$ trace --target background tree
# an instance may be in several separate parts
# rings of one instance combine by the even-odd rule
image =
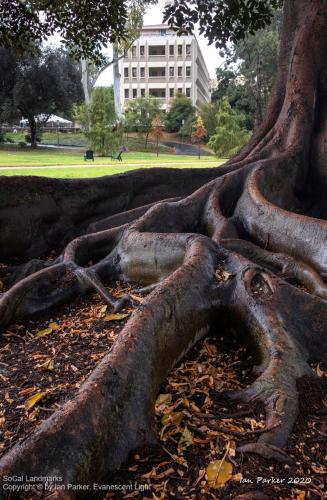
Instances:
[[[200,109],[200,115],[202,119],[207,132],[207,140],[215,133],[217,124],[217,114],[220,108],[220,103],[217,101],[212,101],[202,105]]]
[[[18,0],[2,0],[0,4],[0,45],[7,47],[14,47],[24,53],[28,50],[35,52],[36,48],[50,36],[59,33],[66,48],[77,60],[81,60],[83,89],[86,106],[90,103],[89,98],[92,87],[92,76],[100,74],[103,70],[112,65],[114,70],[115,106],[117,116],[121,116],[119,60],[123,57],[125,52],[138,37],[143,23],[143,17],[147,5],[157,2],[153,0],[113,0],[109,2],[102,0],[80,0],[65,2],[58,0],[50,2],[46,0],[29,0],[25,2]],[[103,56],[103,49],[113,44],[113,56],[110,60]]]
[[[193,144],[198,144],[198,157],[200,160],[201,150],[201,143],[207,135],[207,131],[204,125],[203,120],[199,115],[192,127],[192,134],[191,139]]]
[[[98,61],[102,61],[102,49],[119,38],[123,38],[126,34],[126,23],[128,16],[128,2],[117,0],[108,1],[104,0],[80,0],[64,2],[60,0],[54,0],[50,2],[46,0],[30,0],[23,2],[19,0],[2,0],[0,4],[0,45],[7,47],[13,47],[25,53],[28,48],[33,51],[50,36],[59,33],[68,49],[78,58],[82,56],[86,58],[94,59]]]
[[[1,475],[53,476],[61,474],[65,483],[85,484],[100,480],[121,464],[132,449],[154,442],[154,404],[162,382],[172,368],[212,326],[228,320],[255,354],[257,379],[231,396],[251,410],[253,405],[265,408],[266,425],[257,442],[241,443],[235,453],[254,453],[271,460],[293,463],[284,449],[299,412],[298,381],[304,377],[308,385],[314,374],[310,363],[324,360],[327,346],[326,328],[327,320],[327,255],[326,251],[327,183],[327,79],[325,59],[327,48],[327,17],[326,0],[285,0],[279,64],[276,88],[264,120],[250,140],[235,157],[219,168],[171,170],[155,169],[90,180],[73,180],[2,178],[0,250],[2,258],[47,256],[56,243],[59,255],[57,261],[33,260],[22,266],[13,266],[5,280],[6,291],[0,296],[0,324],[4,328],[11,323],[44,312],[89,290],[96,289],[107,304],[118,311],[131,297],[114,298],[102,283],[111,285],[118,279],[153,287],[139,309],[132,314],[118,339],[90,377],[79,389],[77,396],[39,425],[36,431],[9,451],[0,462]],[[176,0],[166,12],[181,31],[199,21],[202,31],[219,45],[236,40],[266,25],[272,17],[273,1]]]
[[[6,75],[7,84],[3,90],[6,96],[5,101],[7,110],[11,108],[11,113],[19,114],[28,120],[30,131],[30,139],[32,148],[36,146],[37,130],[40,125],[46,122],[51,114],[60,114],[67,117],[71,116],[73,104],[82,99],[82,91],[78,67],[64,51],[50,48],[41,53],[29,54],[21,56],[9,49],[1,49],[0,70],[1,74]]]
[[[192,132],[192,128],[194,123],[196,119],[196,115],[192,113],[191,113],[187,119],[182,122],[182,125],[178,132],[178,136],[184,140],[186,141],[190,141],[191,140]]]
[[[159,139],[162,138],[163,134],[163,123],[162,123],[160,115],[157,115],[154,119],[152,123],[151,133],[156,140],[156,142],[157,158],[159,155]]]
[[[223,66],[217,69],[217,78],[218,84],[212,95],[213,101],[227,96],[232,107],[247,115],[248,128],[252,129],[259,126],[266,111],[276,80],[279,42],[282,17],[281,10],[277,10],[274,14],[270,26],[231,44],[225,52],[225,62]]]
[[[242,114],[232,109],[228,101],[227,96],[220,101],[217,101],[216,127],[215,134],[211,136],[208,145],[211,147],[218,157],[224,158],[229,157],[237,153],[240,149],[250,138],[251,134],[245,127],[245,115]]]
[[[114,153],[117,149],[121,139],[122,130],[117,124],[117,117],[115,111],[113,87],[97,87],[92,90],[91,102],[88,109],[86,109],[85,103],[75,108],[75,117],[77,121],[84,125],[86,131],[85,133],[90,142],[90,147],[100,156],[107,156]]]
[[[215,43],[216,48],[226,49],[228,43],[234,43],[245,38],[248,34],[252,34],[264,28],[270,24],[274,14],[274,10],[283,3],[279,0],[254,0],[249,4],[243,0],[236,0],[232,2],[227,2],[224,0],[171,0],[166,6],[164,20],[169,22],[180,33],[193,32],[196,23],[199,23],[199,28],[200,34],[204,34],[210,43]]]
[[[19,118],[17,109],[14,107],[12,90],[15,84],[17,65],[18,65],[17,54],[14,50],[10,50],[0,47],[0,70],[1,74],[0,93],[0,133],[3,122],[10,122],[14,119],[18,119]]]
[[[237,72],[235,68],[225,68],[225,61],[221,66],[216,69],[217,86],[212,92],[212,101],[216,101],[226,97],[228,93],[231,86],[235,84],[235,81],[237,77]],[[221,55],[225,55],[224,51]]]
[[[179,132],[183,125],[188,121],[194,120],[195,116],[195,109],[190,99],[185,96],[184,94],[178,93],[172,101],[171,106],[165,117],[165,127],[168,132]]]
[[[145,97],[140,97],[136,99],[130,100],[126,109],[124,122],[125,130],[129,132],[134,132],[145,136],[145,149],[147,149],[149,135],[152,129],[152,125],[155,118],[161,114],[160,104],[158,103],[157,99],[147,96]]]
[[[253,132],[255,124],[255,107],[252,94],[250,95],[242,77],[239,76],[237,67],[233,64],[233,68],[227,69],[224,67],[217,68],[216,72],[218,85],[212,94],[212,104],[226,97],[227,97],[232,108],[239,112],[244,114],[246,118],[246,128]]]

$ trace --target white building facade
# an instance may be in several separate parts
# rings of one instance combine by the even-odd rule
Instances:
[[[191,99],[193,105],[199,108],[202,104],[210,101],[210,79],[208,70],[195,36],[177,36],[176,32],[166,25],[151,25],[143,28],[140,38],[135,42],[121,62],[121,95],[123,108],[132,99],[144,96],[149,96],[159,99],[162,109],[169,109],[171,101],[178,93],[182,93]]]

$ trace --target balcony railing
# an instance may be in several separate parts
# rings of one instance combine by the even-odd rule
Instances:
[[[164,103],[166,101],[166,97],[159,97],[149,94],[150,97],[157,100],[160,104],[160,102]]]
[[[154,80],[163,80],[161,79],[165,80],[166,79],[166,75],[155,76],[149,75],[149,79]]]
[[[154,58],[156,60],[164,60],[166,59],[166,55],[162,55],[150,54],[150,52],[148,57],[150,58]]]

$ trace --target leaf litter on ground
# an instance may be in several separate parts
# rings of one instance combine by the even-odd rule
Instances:
[[[141,302],[134,299],[138,296],[134,293],[133,308],[130,304],[120,313],[111,313],[98,294],[94,293],[76,299],[73,303],[57,309],[40,320],[10,325],[0,338],[0,456],[32,432],[34,428],[75,395],[84,381],[108,352],[133,311]],[[117,283],[109,291],[117,297],[133,292],[136,286]]]
[[[223,336],[219,334],[202,339],[170,373],[162,385],[155,403],[155,411],[158,445],[150,446],[131,452],[128,459],[116,473],[112,473],[104,482],[129,485],[146,482],[151,492],[139,491],[103,495],[95,494],[91,497],[96,500],[112,498],[137,498],[148,500],[157,498],[194,500],[219,499],[242,500],[241,495],[246,494],[246,499],[259,498],[265,499],[282,498],[293,500],[307,499],[312,500],[324,498],[324,475],[326,470],[322,463],[326,458],[326,441],[322,435],[317,439],[319,430],[326,435],[326,428],[322,424],[327,406],[327,397],[322,395],[324,390],[311,385],[312,399],[303,410],[304,419],[297,423],[286,450],[295,460],[295,467],[266,460],[254,455],[243,455],[237,451],[239,444],[255,440],[253,433],[265,430],[264,412],[262,406],[245,407],[227,398],[226,393],[243,388],[255,380],[252,370],[254,362],[232,327],[226,329]],[[258,486],[255,479],[260,476],[264,478],[279,477],[284,480],[284,484]],[[312,482],[304,484],[288,483],[288,478],[293,477],[312,477]],[[326,366],[313,367],[321,377],[327,375]],[[316,409],[318,415],[312,416]]]

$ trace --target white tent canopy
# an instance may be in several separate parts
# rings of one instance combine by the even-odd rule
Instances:
[[[73,125],[73,122],[63,118],[56,115],[50,115],[48,119],[49,120],[46,120],[47,116],[45,115],[40,115],[36,118],[37,120],[38,121],[45,122],[49,124],[50,123],[69,124]]]
[[[47,115],[41,115],[43,114],[36,116],[36,121],[48,124],[52,123],[53,124],[59,124],[64,125],[62,124],[69,125],[73,125],[73,122],[63,118],[56,115],[50,115],[47,120]],[[28,120],[24,118],[19,122],[22,123],[27,124]]]

